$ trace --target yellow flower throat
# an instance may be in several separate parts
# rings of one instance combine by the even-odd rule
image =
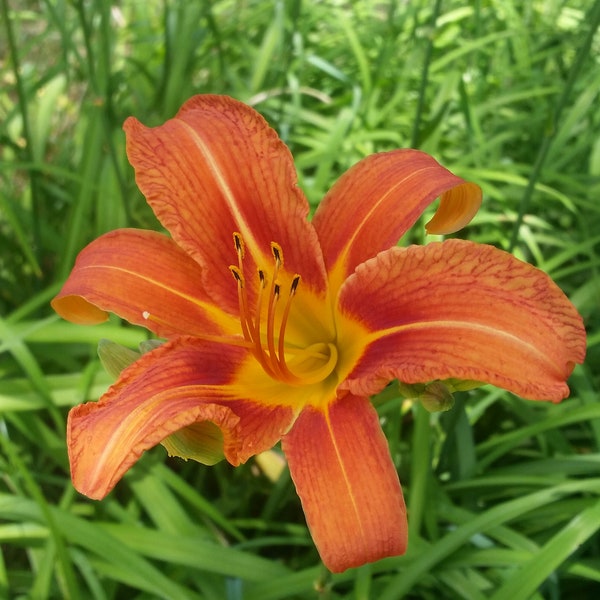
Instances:
[[[329,342],[320,342],[311,344],[306,347],[297,347],[286,343],[285,335],[292,305],[302,279],[298,273],[293,275],[282,311],[277,309],[283,300],[281,286],[277,279],[284,265],[283,252],[279,244],[271,241],[271,250],[274,262],[273,271],[268,279],[263,269],[258,268],[256,304],[254,311],[250,310],[247,289],[247,283],[243,267],[245,251],[244,243],[240,233],[234,232],[233,237],[239,264],[228,267],[237,283],[241,331],[253,355],[266,373],[273,379],[294,385],[308,385],[320,382],[327,378],[334,370],[338,361],[338,352],[336,346]],[[280,313],[278,320],[276,314]]]

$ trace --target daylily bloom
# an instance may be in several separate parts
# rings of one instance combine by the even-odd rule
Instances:
[[[74,486],[90,498],[103,499],[144,451],[162,442],[169,453],[211,464],[223,457],[235,466],[281,442],[313,539],[326,566],[335,572],[406,551],[407,536],[406,511],[399,480],[371,398],[393,379],[409,385],[456,379],[490,383],[529,399],[558,401],[568,395],[567,378],[585,354],[585,334],[580,316],[559,288],[542,272],[493,247],[456,239],[398,248],[397,241],[439,195],[440,207],[426,228],[433,233],[452,233],[468,223],[481,204],[480,188],[455,176],[422,151],[398,150],[372,155],[359,162],[336,182],[309,221],[309,205],[298,186],[292,158],[286,147],[258,113],[232,98],[208,95],[191,98],[166,124],[150,129],[131,117],[125,123],[128,157],[135,170],[137,184],[169,234],[124,228],[104,235],[81,251],[71,274],[52,306],[62,317],[82,325],[103,322],[110,311],[166,340],[124,369],[116,382],[99,400],[72,408],[68,422],[68,447]]]

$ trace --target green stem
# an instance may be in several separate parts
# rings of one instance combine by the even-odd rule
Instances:
[[[100,35],[99,42],[95,44],[93,39],[94,31],[90,23],[93,19],[86,14],[86,6],[83,0],[78,0],[75,5],[82,31],[86,52],[88,79],[92,92],[101,102],[97,108],[102,125],[102,130],[105,141],[105,147],[108,152],[119,188],[121,192],[122,204],[126,216],[127,222],[131,222],[130,204],[127,202],[128,188],[121,166],[119,154],[116,148],[113,135],[114,127],[112,96],[112,87],[110,73],[112,56],[111,49],[110,11],[107,3],[99,2],[94,4],[90,10],[100,6],[98,18]],[[99,48],[98,53],[95,48]]]
[[[441,0],[436,0],[431,18],[431,33],[428,37],[428,42],[426,47],[423,67],[420,84],[416,111],[411,138],[410,148],[418,148],[420,143],[420,132],[422,117],[424,111],[425,101],[425,97],[428,81],[428,77],[433,51],[434,30],[441,8]]]
[[[411,464],[411,472],[409,502],[409,540],[419,537],[423,519],[424,511],[427,505],[427,489],[431,471],[430,414],[418,401],[415,406],[415,424],[412,443],[413,453]]]
[[[530,203],[536,183],[540,177],[547,156],[558,130],[558,124],[562,113],[567,104],[577,78],[588,55],[597,29],[600,24],[600,0],[596,0],[584,21],[590,24],[587,34],[575,58],[567,80],[553,112],[547,134],[542,141],[526,187],[521,200],[516,220],[514,224],[508,250],[512,252],[517,244],[520,228]]]
[[[22,118],[23,136],[25,140],[24,157],[26,163],[34,165],[37,157],[33,156],[33,147],[27,95],[24,83],[21,76],[20,59],[12,25],[12,21],[7,0],[1,0],[2,17],[5,24],[9,54],[11,58],[17,93],[19,109]],[[41,247],[39,185],[38,175],[35,166],[29,170],[29,176],[31,195],[31,205],[32,209],[30,223],[34,254],[36,261],[36,266],[39,270]]]

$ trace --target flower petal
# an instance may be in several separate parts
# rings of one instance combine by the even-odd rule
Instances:
[[[366,398],[347,395],[322,411],[309,407],[301,413],[290,432],[282,439],[282,447],[287,457],[291,474],[301,500],[310,531],[324,563],[332,572],[338,572],[389,556],[399,555],[405,552],[407,541],[406,511],[398,477],[390,456],[388,445],[379,424],[377,413]]]
[[[526,398],[558,401],[568,395],[566,380],[577,363],[582,363],[585,353],[585,332],[581,318],[564,294],[545,273],[493,247],[460,240],[450,240],[421,247],[393,248],[360,266],[340,291],[340,310],[346,317],[355,319],[373,333],[364,340],[368,348],[344,385],[355,394],[373,394],[393,377],[408,384],[453,378],[491,383]]]
[[[434,215],[425,226],[427,233],[432,234],[444,235],[453,233],[465,227],[472,219],[480,207],[482,199],[482,192],[478,185],[471,182],[466,182],[448,190],[441,195],[439,207]]]
[[[223,438],[223,452],[228,461],[235,465],[245,462],[249,457],[273,446],[293,422],[293,410],[277,406],[264,406],[250,400],[242,400],[234,396],[231,387],[236,371],[247,357],[247,351],[238,347],[209,345],[194,338],[180,337],[146,354],[124,371],[119,379],[100,400],[75,407],[69,412],[67,438],[73,483],[78,490],[92,498],[101,499],[109,492],[128,469],[138,460],[142,453],[183,428],[206,421],[214,423],[221,431]],[[199,448],[200,453],[215,455],[215,448]]]
[[[371,155],[353,166],[336,182],[317,209],[313,221],[319,237],[328,270],[332,273],[334,284],[339,285],[361,263],[395,244],[416,221],[430,203],[442,193],[439,216],[435,216],[427,226],[430,233],[449,233],[461,228],[473,218],[481,203],[481,191],[475,184],[467,183],[453,174],[424,152],[410,149],[404,149]]]
[[[195,97],[186,102],[174,118],[155,128],[148,128],[132,117],[125,122],[128,158],[136,171],[136,181],[158,217],[177,243],[203,266],[203,282],[214,298],[228,311],[237,311],[238,299],[228,266],[238,262],[232,235],[239,231],[246,247],[246,272],[255,276],[259,267],[267,274],[273,271],[274,262],[271,250],[271,241],[281,245],[287,270],[302,275],[303,285],[319,291],[326,290],[326,277],[316,234],[307,219],[309,205],[297,185],[297,177],[290,151],[257,112],[240,102],[224,96],[205,95]]]
[[[132,229],[122,229],[105,234],[88,245],[79,255],[72,271],[61,291],[51,303],[55,311],[64,318],[79,324],[96,324],[107,319],[106,311],[113,312],[132,323],[144,326],[163,337],[184,333],[201,334],[239,331],[239,320],[225,313],[208,298],[200,283],[202,273],[198,264],[188,256],[169,238],[159,233]]]

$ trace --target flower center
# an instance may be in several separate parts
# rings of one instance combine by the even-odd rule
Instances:
[[[235,248],[238,258],[238,266],[232,264],[229,268],[237,284],[241,330],[250,350],[265,372],[274,379],[296,385],[306,385],[321,382],[332,373],[338,361],[338,351],[334,344],[323,342],[314,343],[302,348],[285,342],[285,334],[293,302],[297,294],[301,279],[300,274],[294,274],[287,290],[282,290],[280,280],[284,263],[282,247],[278,244],[271,241],[271,251],[274,263],[272,271],[268,277],[263,269],[259,268],[256,276],[257,289],[254,310],[251,310],[248,292],[248,283],[244,271],[245,246],[240,233],[235,232],[233,236]]]

